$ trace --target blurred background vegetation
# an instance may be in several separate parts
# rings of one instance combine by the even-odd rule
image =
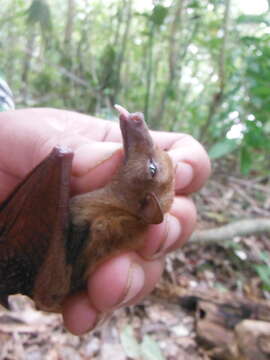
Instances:
[[[121,103],[131,111],[143,111],[151,128],[173,131],[182,131],[190,133],[206,145],[212,158],[233,156],[234,170],[245,174],[266,174],[270,164],[269,151],[270,115],[270,29],[269,0],[252,2],[241,0],[114,0],[91,1],[84,0],[1,0],[0,17],[0,68],[14,93],[17,107],[43,106],[70,109],[108,118],[114,118],[113,103]]]

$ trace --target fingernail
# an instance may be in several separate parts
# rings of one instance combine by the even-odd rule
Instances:
[[[179,238],[181,234],[181,225],[179,221],[175,216],[168,214],[167,213],[166,220],[166,224],[165,229],[164,240],[157,249],[151,258],[153,260],[158,258],[164,255],[174,244]]]
[[[132,262],[129,268],[126,285],[121,299],[118,305],[116,306],[121,306],[127,303],[131,300],[136,296],[137,296],[142,289],[144,285],[144,283],[145,277],[144,272],[141,266],[134,262]]]
[[[89,331],[95,331],[100,329],[107,321],[110,318],[111,314],[109,313],[103,313],[97,316],[97,320],[95,324],[92,328],[89,329]]]
[[[185,188],[192,182],[194,173],[193,170],[192,166],[190,164],[183,162],[178,162],[175,169],[175,186],[176,192]]]
[[[91,142],[80,146],[77,150],[75,155],[76,159],[73,166],[73,176],[82,176],[89,172],[90,169],[93,169],[104,162],[109,159],[117,152],[123,147],[120,143],[106,142]],[[86,157],[87,161],[84,161]],[[75,165],[78,164],[78,167]]]
[[[95,320],[90,326],[86,327],[87,326],[81,328],[81,332],[77,334],[80,335],[81,335],[99,330],[107,321],[110,318],[111,314],[109,313],[100,313],[96,315],[96,319]]]

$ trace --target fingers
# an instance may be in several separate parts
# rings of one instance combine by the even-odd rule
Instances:
[[[169,151],[169,153],[173,161],[175,169],[175,189],[178,194],[189,194],[198,190],[203,186],[210,174],[211,168],[210,161],[206,152],[200,143],[190,136],[186,135],[179,138],[172,146]]]
[[[156,225],[151,225],[146,233],[143,247],[136,253],[131,253],[122,255],[109,260],[105,264],[101,265],[89,281],[88,285],[89,295],[92,304],[101,311],[106,311],[122,304],[126,304],[146,291],[149,292],[160,274],[162,268],[163,258],[166,253],[183,245],[193,231],[196,223],[196,209],[192,201],[185,197],[177,197],[174,202],[171,210],[171,214],[167,214],[167,218],[162,224]],[[108,292],[109,296],[102,297]]]
[[[145,265],[142,260],[134,253],[127,253],[111,259],[97,269],[93,275],[89,280],[88,285],[88,295],[94,306],[101,312],[108,311],[126,304],[140,293],[145,285],[147,275],[144,268]]]
[[[138,253],[143,257],[149,260],[158,258],[164,255],[173,249],[183,246],[186,241],[193,231],[196,223],[196,208],[191,199],[183,196],[180,196],[175,198],[169,214],[167,214],[163,223],[156,225],[150,225],[146,236],[146,240]]]
[[[108,260],[98,267],[88,280],[87,293],[80,294],[69,298],[64,305],[63,310],[63,314],[66,327],[75,334],[81,334],[95,327],[98,322],[103,318],[104,314],[110,314],[114,309],[137,302],[152,291],[159,279],[162,273],[164,265],[164,255],[169,251],[183,245],[194,228],[196,219],[196,210],[191,200],[182,196],[176,198],[174,202],[170,213],[162,224],[150,226],[145,237],[145,243],[141,249],[136,253],[130,252],[116,256]]]
[[[88,287],[87,294],[83,293],[70,297],[65,303],[63,307],[63,315],[65,326],[73,333],[77,335],[81,334],[94,328],[105,315],[110,313],[117,308],[133,303],[146,295],[152,290],[159,279],[163,270],[163,260],[159,259],[151,261],[147,261],[143,259],[134,252],[131,252],[112,258],[96,269],[88,281]]]
[[[32,168],[45,158],[54,146],[58,145],[68,147],[74,151],[72,187],[73,193],[79,193],[92,190],[105,185],[119,166],[122,159],[121,142],[103,142],[110,127],[119,127],[115,123],[72,112],[53,109],[26,109],[0,113],[1,132],[0,153],[0,178],[1,182],[0,189],[0,202]]]
[[[98,322],[100,316],[97,310],[91,305],[88,297],[86,293],[87,292],[83,292],[72,296],[68,298],[65,302],[63,306],[63,311],[62,309],[64,323],[66,328],[71,332],[76,335],[80,335],[89,331],[93,329]]]
[[[81,145],[93,141],[102,141],[106,130],[109,125],[116,126],[114,123],[73,112],[53,109],[21,109],[23,110],[9,111],[0,113],[1,132],[0,153],[0,162],[7,161],[6,165],[9,171],[20,176],[22,175],[46,156],[51,149],[57,145],[62,145],[67,146],[74,150]]]

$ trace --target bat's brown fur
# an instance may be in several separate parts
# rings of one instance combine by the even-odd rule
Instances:
[[[140,156],[138,156],[138,160],[128,164],[124,164],[112,181],[105,188],[72,198],[70,202],[70,210],[73,224],[77,226],[82,226],[85,224],[91,224],[91,229],[83,254],[77,261],[85,263],[84,269],[84,274],[82,279],[78,279],[79,274],[75,277],[74,281],[78,284],[85,279],[95,266],[107,256],[120,250],[133,250],[139,248],[143,239],[146,230],[149,223],[140,208],[147,194],[153,192],[156,196],[163,214],[169,211],[172,202],[173,192],[173,172],[171,160],[167,154],[156,147],[154,155],[159,166],[159,170],[156,180],[150,179],[146,180],[140,165]],[[154,218],[150,222],[155,223],[155,208],[152,213],[150,208],[150,214]]]

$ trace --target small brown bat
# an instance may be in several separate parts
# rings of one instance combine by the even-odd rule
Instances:
[[[174,196],[174,175],[172,163],[167,153],[154,145],[142,113],[130,113],[121,106],[115,105],[120,114],[120,126],[123,138],[124,154],[123,162],[109,184],[100,189],[70,198],[70,178],[73,152],[56,146],[47,157],[36,167],[29,174],[0,207],[0,302],[8,308],[8,295],[20,293],[32,298],[39,309],[47,311],[60,312],[63,299],[68,295],[84,288],[87,277],[99,263],[109,256],[123,250],[138,249],[141,245],[148,225],[162,222],[164,214],[169,211]]]

